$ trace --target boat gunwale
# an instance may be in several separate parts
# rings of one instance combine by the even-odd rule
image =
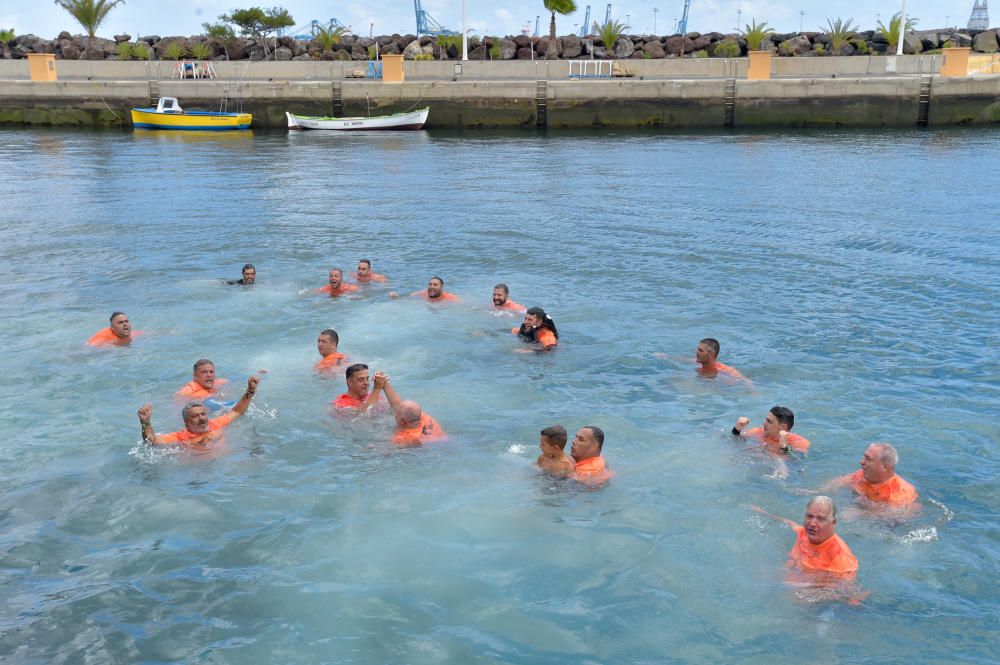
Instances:
[[[430,110],[430,106],[419,109],[378,116],[355,116],[351,117],[345,116],[341,117],[331,116],[312,116],[298,115],[290,112],[286,112],[294,118],[316,121],[347,121],[370,120],[379,120],[389,118],[416,115]]]

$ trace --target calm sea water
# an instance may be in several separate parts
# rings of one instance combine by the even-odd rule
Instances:
[[[716,134],[587,134],[209,135],[41,130],[0,131],[2,222],[0,249],[2,444],[0,451],[0,659],[8,663],[830,663],[997,662],[1000,523],[1000,357],[1000,236],[995,174],[1000,132],[972,131]],[[868,442],[892,441],[901,453],[900,473],[919,487],[924,510],[902,523],[861,515],[843,493],[840,532],[861,561],[859,583],[872,594],[860,605],[800,602],[781,580],[793,533],[749,513],[748,503],[800,520],[808,489],[855,468]],[[201,356],[238,385],[257,369],[269,370],[251,412],[228,431],[229,454],[208,459],[141,446],[135,409],[149,400],[159,432],[182,427],[175,391]],[[331,325],[341,333],[341,351],[389,373],[401,394],[419,400],[450,434],[449,442],[418,449],[393,449],[389,417],[336,421],[325,410],[344,382],[312,375],[317,332]],[[548,480],[533,471],[538,430],[553,423],[606,429],[605,455],[617,476],[600,492]],[[725,436],[738,415],[759,422],[772,404],[789,405],[814,448],[785,481],[771,477],[771,465]],[[368,256],[400,292],[420,288],[435,273],[465,302],[445,309],[386,297],[386,287],[333,301],[303,291],[324,284],[329,267],[351,267]],[[525,356],[507,330],[516,322],[485,311],[493,284],[507,281],[515,301],[544,307],[558,323],[562,344],[556,353]],[[754,380],[753,388],[694,377],[689,360],[705,335],[722,340],[722,358]],[[120,308],[145,335],[129,349],[89,350],[82,343]],[[250,291],[221,285],[255,262],[260,283]]]

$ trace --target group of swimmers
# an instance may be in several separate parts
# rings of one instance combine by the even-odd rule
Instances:
[[[346,391],[331,402],[333,412],[366,412],[383,401],[394,414],[395,426],[392,442],[400,446],[414,446],[446,438],[441,424],[414,401],[401,398],[392,385],[390,377],[381,371],[370,377],[368,365],[348,362],[347,356],[339,351],[339,336],[333,328],[321,330],[316,343],[321,358],[314,366],[316,373],[345,373]],[[193,365],[192,380],[177,392],[177,397],[189,401],[180,412],[186,429],[158,435],[151,424],[152,406],[148,403],[137,410],[143,439],[150,444],[176,444],[201,449],[222,437],[222,430],[246,412],[259,386],[260,376],[249,376],[244,393],[225,414],[211,418],[205,402],[221,396],[219,390],[227,381],[216,377],[214,363],[204,358]],[[811,584],[854,580],[859,562],[837,532],[837,506],[831,497],[819,494],[807,503],[802,524],[771,514],[756,505],[750,508],[793,527],[797,539],[788,556],[788,568],[809,575]],[[567,454],[568,433],[560,424],[541,430],[537,466],[547,474],[602,487],[612,476],[603,455],[604,430],[591,424],[578,429]],[[846,487],[873,506],[885,506],[904,510],[916,506],[918,495],[913,486],[895,473],[899,454],[889,443],[872,443],[862,455],[859,470],[828,482],[821,491]],[[777,476],[787,476],[785,461],[792,453],[806,454],[811,441],[793,432],[794,414],[788,407],[774,405],[766,415],[761,426],[750,428],[750,418],[739,416],[731,431],[733,437],[753,443],[778,464]],[[526,308],[512,300],[507,285],[497,283],[492,292],[492,310],[524,314],[524,322],[510,331],[539,352],[552,351],[558,344],[559,334],[551,317],[538,307]],[[714,338],[701,339],[694,354],[698,375],[709,379],[722,375],[737,381],[751,383],[741,372],[719,361],[720,343]],[[357,291],[364,284],[388,282],[386,276],[373,272],[370,261],[362,258],[351,277],[357,284],[345,283],[342,269],[330,269],[327,285],[314,291],[333,297]],[[127,345],[142,332],[133,330],[127,314],[117,311],[110,316],[110,325],[90,338],[88,345]],[[434,275],[425,288],[408,294],[432,303],[460,302],[459,297],[444,290],[444,280]],[[226,282],[231,285],[252,286],[256,280],[256,268],[249,263],[243,267],[241,279]],[[398,298],[400,294],[391,290],[389,297]]]

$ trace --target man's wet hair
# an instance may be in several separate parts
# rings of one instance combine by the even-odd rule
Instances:
[[[334,267],[329,270],[329,272],[336,272],[340,273],[342,277],[343,275],[343,270],[338,267]]]
[[[603,430],[596,426],[584,426],[585,429],[589,429],[598,443],[599,447],[599,451],[602,451],[605,436]]]
[[[339,335],[334,329],[330,328],[321,331],[320,336],[325,336],[329,338],[332,342],[339,345]]]
[[[500,283],[496,285],[495,285],[494,289],[500,289],[507,295],[509,295],[509,290],[508,286],[504,283]]]
[[[543,429],[540,433],[548,441],[561,449],[564,449],[568,439],[567,431],[562,425],[554,425]]]
[[[882,464],[893,470],[895,470],[899,460],[897,451],[891,444],[879,442],[874,445],[879,446],[879,458]]]
[[[182,420],[186,423],[191,409],[196,407],[200,407],[205,408],[204,403],[199,401],[195,401],[186,404],[182,409]]]
[[[360,371],[369,369],[368,365],[360,363],[356,363],[347,367],[345,374],[345,377],[348,381],[355,374]]]
[[[542,320],[541,321],[540,327],[550,330],[558,341],[559,338],[559,334],[552,318],[540,307],[531,307],[525,312]]]
[[[794,424],[794,413],[789,408],[781,406],[775,406],[770,409],[770,413],[774,415],[779,424],[787,425],[788,430],[790,431]]]
[[[705,338],[700,340],[700,344],[706,345],[709,349],[713,351],[714,355],[717,357],[720,351],[720,344],[716,339],[712,338]]]
[[[436,275],[431,277],[429,281],[436,280],[437,280],[441,283],[442,289],[444,286],[444,281],[440,276],[436,276]]]
[[[814,506],[819,505],[829,507],[830,520],[836,520],[837,514],[837,510],[835,502],[828,496],[819,495],[812,498],[807,504],[806,510],[808,510]]]
[[[114,311],[109,318],[109,322],[113,323],[114,319],[118,316],[121,315],[125,315],[125,313],[120,311]]]
[[[203,358],[196,361],[193,366],[193,371],[196,372],[200,366],[207,365],[212,365],[214,368],[214,363],[208,359]]]
[[[372,262],[368,259],[364,259],[364,258],[359,260],[359,263],[363,263],[367,265],[370,269],[372,265]]]
[[[256,270],[255,266],[252,264],[248,263],[243,266],[242,271],[243,272],[247,271],[248,270]]]

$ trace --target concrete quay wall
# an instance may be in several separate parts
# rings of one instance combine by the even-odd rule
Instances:
[[[947,80],[939,77],[860,77],[852,78],[808,78],[755,81],[735,79],[731,112],[727,112],[727,78],[664,79],[506,80],[409,80],[399,85],[362,80],[245,80],[239,83],[225,80],[65,80],[42,82],[0,80],[0,125],[129,126],[129,108],[149,105],[152,95],[177,96],[185,107],[218,111],[221,99],[228,95],[230,111],[240,98],[244,110],[254,114],[254,128],[277,128],[286,126],[285,111],[308,115],[330,115],[338,104],[345,115],[381,114],[430,105],[429,128],[534,128],[651,127],[674,128],[850,126],[915,126],[924,118],[929,126],[1000,123],[1000,75]],[[929,96],[922,96],[922,84],[930,80]],[[544,105],[539,103],[539,89],[544,89]]]

